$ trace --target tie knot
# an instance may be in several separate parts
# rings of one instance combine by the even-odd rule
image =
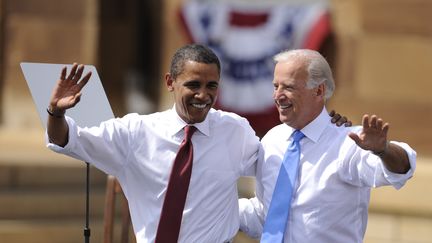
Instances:
[[[299,130],[295,130],[292,135],[294,141],[297,142],[301,140],[301,139],[305,137],[305,135]]]
[[[185,138],[186,140],[190,140],[193,134],[197,129],[196,127],[192,126],[185,126]]]

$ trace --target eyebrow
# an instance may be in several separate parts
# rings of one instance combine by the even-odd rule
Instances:
[[[192,80],[188,80],[184,81],[184,84],[191,84],[200,83],[200,81],[196,79],[190,79]]]
[[[201,86],[201,82],[198,80],[189,80],[187,81],[186,81],[182,84],[185,85],[191,85],[200,84]],[[213,85],[219,86],[219,82],[215,81],[210,81],[206,84]]]

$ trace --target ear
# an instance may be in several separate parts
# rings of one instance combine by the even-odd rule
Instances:
[[[173,83],[174,81],[172,78],[171,74],[170,73],[166,73],[165,76],[165,80],[168,91],[170,92],[174,91]]]
[[[323,82],[322,84],[320,84],[317,88],[316,95],[324,99],[325,98],[325,94],[326,88]]]

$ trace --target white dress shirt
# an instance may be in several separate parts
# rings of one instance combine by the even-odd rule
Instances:
[[[187,124],[177,114],[174,108],[169,110],[148,115],[129,114],[122,118],[112,119],[102,123],[99,127],[85,128],[78,127],[71,118],[67,117],[69,128],[69,140],[67,145],[63,148],[51,143],[47,145],[50,149],[90,163],[108,174],[114,175],[119,181],[128,201],[134,230],[138,243],[154,242],[161,211],[173,162],[184,135],[183,127]],[[237,179],[244,174],[254,173],[260,143],[246,119],[235,114],[211,109],[206,119],[201,123],[194,124],[198,129],[192,137],[194,155],[191,180],[185,205],[179,237],[179,242],[188,242],[220,243],[231,240],[239,229]]]
[[[283,242],[290,243],[362,243],[367,223],[369,198],[371,187],[391,185],[398,189],[412,176],[415,169],[416,153],[405,143],[393,142],[405,149],[410,161],[411,169],[405,174],[395,174],[386,169],[379,157],[358,147],[352,139],[347,136],[350,131],[361,131],[361,127],[348,128],[344,127],[338,127],[330,122],[330,118],[325,108],[318,117],[301,130],[306,136],[300,141],[301,147],[301,155],[297,180],[294,190],[289,218]],[[284,123],[275,127],[266,134],[262,140],[263,152],[260,157],[257,167],[257,176],[256,197],[251,199],[240,199],[240,229],[254,238],[259,238],[262,232],[263,223],[268,210],[279,171],[285,151],[292,139],[290,137],[294,130]]]

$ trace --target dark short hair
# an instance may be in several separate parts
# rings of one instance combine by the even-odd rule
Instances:
[[[218,69],[219,74],[220,76],[221,67],[219,59],[213,51],[209,48],[203,45],[199,44],[190,44],[182,47],[176,51],[171,61],[170,72],[173,79],[176,79],[178,75],[180,75],[183,71],[185,61],[192,61],[200,63],[211,64],[216,64]]]

